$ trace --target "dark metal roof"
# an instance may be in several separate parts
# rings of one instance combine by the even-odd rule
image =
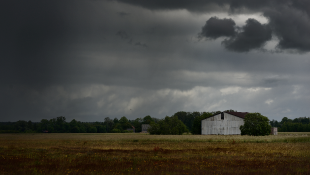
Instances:
[[[248,114],[248,112],[224,112],[238,117],[239,117],[244,119],[246,114]]]

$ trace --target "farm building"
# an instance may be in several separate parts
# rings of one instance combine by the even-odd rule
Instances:
[[[277,127],[272,127],[271,130],[271,135],[278,135],[278,131]]]
[[[205,119],[201,121],[201,134],[204,135],[241,135],[240,126],[244,124],[244,119],[247,112],[223,112],[221,113],[220,113]]]

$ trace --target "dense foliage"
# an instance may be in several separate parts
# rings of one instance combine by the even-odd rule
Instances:
[[[269,135],[271,131],[271,127],[269,123],[269,119],[259,113],[247,113],[244,120],[244,125],[240,125],[241,135],[247,135],[260,136]]]
[[[166,116],[164,119],[160,120],[156,123],[154,122],[150,123],[150,127],[151,126],[148,130],[151,135],[155,135],[153,134],[160,135],[181,135],[185,132],[189,132],[186,126],[181,120],[179,120],[177,116],[171,116],[173,117]]]
[[[278,131],[283,132],[310,132],[310,118],[308,117],[302,117],[296,118],[292,120],[293,119],[287,119],[289,118],[285,117],[279,122],[275,120],[270,121],[271,126],[274,127],[278,127]]]
[[[177,116],[179,120],[181,120],[186,126],[190,132],[192,132],[194,120],[197,118],[198,118],[203,114],[200,112],[190,112],[180,111],[176,113],[172,116]]]
[[[143,120],[141,122],[136,120],[132,121],[129,120],[125,117],[123,117],[119,120],[116,118],[113,120],[108,117],[104,119],[104,122],[81,122],[74,119],[70,122],[66,122],[66,118],[62,116],[59,117],[50,119],[51,120],[43,119],[39,122],[25,121],[21,120],[16,122],[4,122],[0,123],[0,133],[32,133],[37,132],[60,133],[103,133],[120,132],[118,133],[125,132],[134,132],[127,129],[133,129],[134,125],[138,127],[140,126],[140,132],[141,130],[141,124],[144,123]],[[148,115],[145,119],[149,119]],[[138,130],[139,132],[139,127]]]

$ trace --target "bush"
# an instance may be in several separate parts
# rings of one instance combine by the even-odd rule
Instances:
[[[248,113],[245,117],[244,121],[244,125],[240,125],[241,135],[248,135],[259,136],[270,135],[271,129],[271,127],[269,123],[269,119],[259,113]]]

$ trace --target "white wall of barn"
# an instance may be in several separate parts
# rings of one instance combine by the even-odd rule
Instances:
[[[226,113],[224,113],[224,120],[221,119],[221,114],[216,115],[212,117],[202,120],[201,124],[202,129],[201,134],[204,135],[241,135],[240,126],[244,124],[244,120],[242,118],[234,116],[230,114]]]

